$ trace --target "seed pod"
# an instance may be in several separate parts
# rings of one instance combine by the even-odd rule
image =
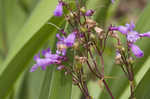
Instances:
[[[82,26],[80,28],[81,32],[86,32],[87,30],[88,29]]]
[[[134,63],[133,57],[129,57],[127,61],[132,64]]]
[[[94,28],[96,26],[96,22],[94,20],[87,18],[86,19],[86,24],[88,28],[89,29]]]
[[[104,33],[103,29],[99,28],[100,27],[95,27],[94,29],[98,35],[99,38],[102,39],[104,38]]]
[[[95,40],[96,37],[95,36],[92,32],[90,35],[90,38],[93,40]]]
[[[120,55],[118,48],[116,51],[115,64],[121,64],[122,62],[121,53]]]
[[[104,33],[104,30],[96,26],[94,29],[96,32],[96,33],[100,34]]]
[[[109,34],[111,36],[114,38],[119,39],[119,37],[117,33],[118,32],[112,31],[110,31]]]
[[[79,42],[75,42],[73,46],[74,49],[78,49],[79,45]]]
[[[85,7],[81,7],[83,8],[80,8],[80,10],[83,14],[87,12],[86,11]]]

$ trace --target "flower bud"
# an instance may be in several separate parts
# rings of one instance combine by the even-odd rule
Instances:
[[[116,51],[115,64],[121,64],[122,59],[121,58],[121,54],[117,51]]]
[[[61,70],[64,69],[64,65],[61,65],[57,67],[57,70]]]
[[[94,29],[96,32],[97,33],[99,34],[104,33],[103,29],[100,28],[96,26]]]
[[[100,39],[103,39],[104,37],[104,33],[103,29],[99,28],[100,27],[95,27],[94,29],[98,35]]]
[[[94,10],[88,10],[85,14],[85,16],[92,16],[94,14]]]
[[[133,44],[130,45],[131,50],[136,57],[139,58],[143,57],[144,55],[143,51],[137,46]]]
[[[86,11],[85,7],[83,7],[79,10],[83,13],[86,13]]]
[[[91,39],[94,40],[96,39],[95,35],[91,33],[90,36]]]
[[[87,30],[87,28],[81,26],[80,29],[82,32],[86,32]]]
[[[125,51],[125,48],[124,47],[120,45],[116,45],[117,46],[115,47],[121,51]]]
[[[74,19],[72,18],[74,18],[74,14],[72,12],[69,14],[70,18]]]
[[[89,29],[95,27],[96,26],[96,22],[94,20],[87,18],[86,21],[86,25],[87,25]]]
[[[79,42],[75,42],[73,46],[74,49],[78,49],[79,45]]]
[[[129,57],[127,61],[132,64],[134,63],[134,61],[132,57]]]

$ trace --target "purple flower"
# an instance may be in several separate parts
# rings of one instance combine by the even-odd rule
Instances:
[[[143,51],[137,46],[133,44],[130,44],[130,46],[131,50],[136,57],[139,58],[143,57],[144,55]]]
[[[88,10],[85,14],[85,16],[92,16],[94,12],[94,10]]]
[[[139,32],[134,31],[130,31],[126,36],[127,36],[127,39],[128,41],[133,43],[137,41],[140,37],[138,33]]]
[[[60,32],[64,35],[67,33],[63,30],[65,29],[61,29]]]
[[[36,62],[37,63],[33,65],[30,71],[30,72],[34,72],[38,67],[41,67],[43,71],[44,70],[45,70],[47,66],[51,65],[52,64],[60,64],[61,62],[62,60],[63,62],[63,56],[59,56],[58,54],[52,54],[50,49],[49,48],[47,49],[42,51],[42,55],[45,57],[41,58],[40,57],[40,53],[34,57],[34,59]]]
[[[150,37],[150,32],[145,33],[139,34],[140,37]]]
[[[36,61],[36,65],[35,63],[33,67],[32,65],[32,69],[31,67],[30,72],[34,72],[38,67],[41,67],[43,71],[44,70],[45,70],[47,65],[50,65],[52,61],[51,59],[45,58],[40,58],[40,57],[36,55],[34,59]]]
[[[111,31],[118,31],[122,33],[124,36],[125,34],[128,41],[129,46],[128,44],[128,46],[132,49],[131,50],[135,56],[139,58],[143,56],[144,56],[144,54],[142,50],[137,46],[134,44],[139,38],[144,37],[150,37],[150,32],[145,33],[141,34],[140,34],[136,31],[134,30],[135,26],[135,25],[132,21],[130,24],[126,24],[125,26],[111,27],[108,29]]]
[[[134,31],[135,25],[132,21],[130,24],[126,24],[125,26],[111,27],[110,28],[111,31],[115,31],[114,30],[121,32],[122,34],[126,35],[127,39],[130,43],[133,43],[137,41],[140,37],[138,32]]]
[[[114,0],[111,0],[112,3],[114,3]]]
[[[75,41],[75,37],[76,38],[74,31],[73,33],[69,34],[67,38],[65,39],[64,40],[65,44],[69,47],[72,47]]]
[[[135,25],[132,21],[130,24],[126,24],[125,26],[120,26],[118,27],[118,31],[119,31],[123,34],[128,34],[130,32],[134,31]]]
[[[62,37],[58,34],[56,34],[56,36],[59,40],[58,44],[63,44],[67,46],[68,47],[72,47],[75,41],[76,35],[75,37],[75,32],[74,32],[70,34],[66,37]]]
[[[56,7],[55,11],[54,12],[54,16],[62,16],[63,12],[63,4],[64,3],[60,2],[59,3]]]
[[[64,69],[65,66],[63,65],[61,65],[57,67],[57,70],[61,70]]]

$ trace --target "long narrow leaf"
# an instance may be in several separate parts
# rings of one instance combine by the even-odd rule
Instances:
[[[13,44],[14,46],[12,47],[8,57],[6,61],[3,66],[3,69],[1,70],[0,79],[0,98],[2,98],[3,99],[8,93],[13,86],[15,82],[19,76],[25,69],[35,53],[36,53],[43,43],[47,41],[50,35],[51,36],[55,31],[55,29],[51,26],[47,24],[45,24],[50,18],[53,13],[53,11],[55,8],[57,1],[49,0],[44,0],[39,3],[36,8],[35,8],[33,13],[24,26],[21,30],[17,38]],[[54,21],[54,19],[51,20],[54,24],[59,25],[61,22],[62,24],[62,19],[58,19]]]

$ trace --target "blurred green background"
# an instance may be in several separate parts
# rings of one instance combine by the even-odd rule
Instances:
[[[62,78],[61,73],[55,70],[52,66],[45,71],[38,69],[36,72],[30,73],[29,70],[33,64],[33,56],[39,51],[45,48],[49,47],[54,48],[55,42],[55,35],[58,31],[52,26],[47,24],[49,21],[57,25],[57,26],[64,27],[65,23],[63,18],[58,19],[58,18],[53,17],[53,12],[58,2],[57,0],[0,0],[0,99],[64,99],[84,99],[78,88],[72,84],[72,82],[66,80],[67,83],[64,87],[62,84]],[[96,9],[96,13],[94,14],[93,19],[99,23],[101,27],[106,28],[111,24],[119,25],[124,24],[133,20],[136,24],[136,30],[142,33],[150,31],[150,5],[149,0],[115,0],[115,4],[111,4],[110,0],[85,0],[88,9]],[[111,45],[113,41],[111,39],[105,52],[105,75],[111,76],[112,78],[106,79],[111,89],[115,99],[128,99],[129,95],[129,89],[128,82],[120,68],[114,64],[113,56],[115,55]],[[143,39],[137,43],[144,52],[145,56],[137,61],[134,68],[135,72],[135,79],[137,87],[136,92],[137,99],[150,99],[150,95],[149,93],[150,89],[149,85],[150,81],[150,57],[149,59],[150,51],[150,39],[149,38]],[[88,83],[88,87],[91,95],[96,99],[110,99],[110,98],[105,89],[100,87],[99,81],[92,77],[90,73],[88,73],[89,78]],[[75,0],[66,0],[68,2]]]

